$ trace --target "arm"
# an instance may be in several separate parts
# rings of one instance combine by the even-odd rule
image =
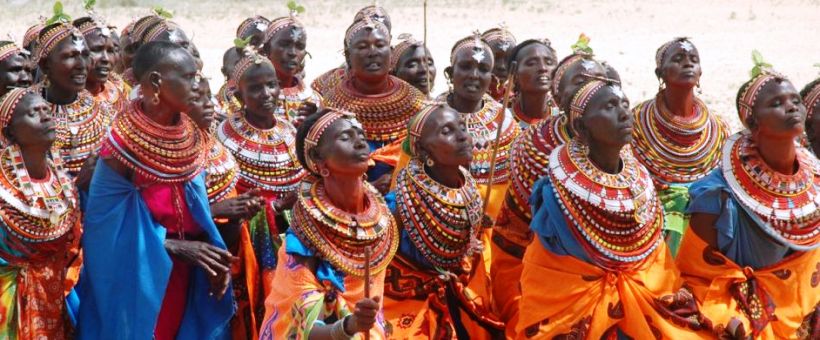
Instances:
[[[715,224],[719,217],[719,215],[703,213],[692,213],[690,219],[690,227],[693,232],[710,246],[718,249],[717,240],[717,229],[715,228]],[[721,193],[721,206],[725,205],[727,197],[727,193]]]

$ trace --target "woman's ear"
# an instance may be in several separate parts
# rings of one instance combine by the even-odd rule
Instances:
[[[660,80],[662,79],[662,70],[659,68],[655,68],[654,72],[655,72],[656,77]]]
[[[453,70],[452,66],[447,66],[444,70],[444,75],[447,80],[450,81],[452,80],[452,76]]]
[[[149,73],[148,77],[153,91],[155,93],[159,92],[159,91],[162,81],[160,72],[154,71],[150,73]]]

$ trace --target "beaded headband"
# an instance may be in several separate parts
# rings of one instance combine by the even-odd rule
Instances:
[[[91,16],[91,20],[87,21],[83,23],[77,27],[80,32],[83,36],[86,36],[93,31],[97,29],[101,30],[101,36],[107,37],[111,35],[111,30],[104,22],[97,18]]]
[[[315,163],[314,164],[310,156],[310,151],[318,145],[321,137],[328,127],[332,125],[336,121],[340,119],[348,119],[354,121],[356,121],[354,114],[349,112],[337,110],[331,110],[318,119],[310,129],[307,134],[304,141],[304,157],[306,161],[308,170],[314,173],[318,174],[319,170]]]
[[[516,38],[509,32],[504,24],[500,24],[498,28],[493,28],[483,33],[481,37],[488,43],[492,43],[497,41],[501,42],[500,48],[504,51],[506,51],[517,44]]]
[[[390,18],[387,12],[383,7],[376,5],[370,5],[361,9],[356,13],[354,17],[354,21],[360,21],[366,18],[370,18],[382,23],[383,24]]]
[[[29,28],[26,32],[23,39],[23,47],[26,48],[33,42],[37,41],[40,31],[45,27],[44,23],[37,23]],[[35,51],[28,51],[32,53]]]
[[[476,31],[474,31],[472,36],[463,38],[457,42],[454,46],[451,51],[451,56],[450,61],[451,65],[455,65],[455,58],[457,54],[461,51],[466,49],[470,49],[474,52],[473,57],[475,59],[479,62],[485,58],[485,52],[484,47],[490,49],[489,45],[481,37],[480,33],[477,29]]]
[[[23,49],[19,48],[15,43],[11,42],[5,45],[1,46],[0,47],[0,62],[2,62],[8,58],[12,56],[17,54],[26,53]]]
[[[264,32],[264,42],[268,42],[272,39],[275,34],[284,29],[291,26],[295,27],[304,28],[303,24],[297,20],[293,12],[290,16],[277,18],[272,21]],[[298,36],[294,36],[294,40],[298,39]]]
[[[242,51],[243,55],[237,63],[231,76],[229,82],[229,86],[234,88],[238,85],[239,81],[246,71],[255,65],[259,65],[264,63],[269,64],[273,68],[271,62],[266,58],[260,54],[251,46],[245,46]]]
[[[673,46],[676,43],[687,44],[693,48],[695,47],[691,42],[688,37],[678,37],[667,42],[662,45],[657,49],[655,58],[656,62],[656,67],[659,68],[662,66],[663,59],[669,48]]]
[[[573,122],[582,116],[591,99],[599,90],[608,85],[613,84],[619,85],[619,83],[612,79],[595,77],[582,86],[574,96],[570,104],[569,123],[571,128],[576,136],[580,135],[576,130]]]
[[[7,136],[3,133],[4,129],[10,122],[13,115],[14,111],[23,97],[30,93],[37,93],[30,88],[13,88],[0,99],[0,145],[4,146],[8,143]]]
[[[133,43],[141,43],[142,39],[146,33],[146,31],[158,22],[164,20],[163,18],[156,15],[150,15],[141,18],[134,22],[132,31],[129,35],[129,40]]]
[[[236,38],[241,38],[247,34],[250,29],[256,29],[264,33],[268,28],[270,23],[270,20],[262,16],[257,15],[246,19],[238,26],[236,34]]]
[[[47,57],[60,42],[71,36],[73,40],[79,43],[84,43],[83,36],[77,28],[68,23],[60,22],[41,35],[38,41],[37,60],[40,60]]]
[[[807,114],[806,121],[810,120],[815,113],[814,109],[820,101],[820,83],[815,85],[807,95],[804,102],[807,107]]]
[[[411,34],[403,33],[397,38],[402,41],[392,48],[391,57],[391,64],[395,69],[399,67],[398,63],[399,63],[401,57],[408,49],[423,46],[423,42],[416,40]]]
[[[552,93],[557,95],[558,91],[558,87],[562,78],[566,71],[576,63],[581,61],[590,57],[590,55],[579,53],[575,53],[569,57],[562,63],[558,65],[554,72],[554,75],[552,79]]]
[[[145,34],[142,40],[142,44],[146,44],[150,42],[155,41],[162,33],[168,32],[172,35],[177,31],[182,29],[176,23],[166,20],[162,20],[151,27]]]
[[[786,78],[772,69],[772,65],[766,62],[758,51],[754,50],[752,53],[752,58],[754,65],[750,73],[752,78],[746,88],[738,98],[736,103],[738,111],[739,118],[744,127],[748,128],[746,120],[751,116],[754,104],[761,89],[768,83],[774,79]]]
[[[412,156],[416,156],[418,154],[417,145],[418,138],[420,138],[425,124],[430,115],[437,109],[442,107],[442,105],[438,104],[436,105],[429,105],[424,108],[410,120],[408,127],[408,134],[406,138],[406,145],[403,145],[404,149]]]
[[[390,42],[391,38],[390,32],[387,28],[382,22],[378,21],[373,21],[368,15],[361,20],[355,21],[347,30],[345,34],[344,45],[348,47],[356,33],[364,29],[374,29],[380,31],[387,36],[388,43]]]

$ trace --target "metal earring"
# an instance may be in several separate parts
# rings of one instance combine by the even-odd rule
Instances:
[[[696,87],[698,95],[701,95],[702,93],[702,91],[701,86],[699,80],[696,85]]]
[[[160,102],[159,94],[160,92],[159,90],[153,94],[152,102],[154,105],[158,105]]]
[[[434,160],[431,158],[427,158],[426,162],[425,162],[428,167],[433,167],[435,164]]]
[[[329,170],[327,168],[324,168],[320,169],[320,176],[323,177],[328,177],[330,174]]]

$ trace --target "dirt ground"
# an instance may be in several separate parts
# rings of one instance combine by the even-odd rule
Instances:
[[[751,51],[756,48],[780,71],[791,78],[798,90],[820,74],[820,69],[811,66],[820,62],[820,45],[816,42],[820,29],[820,0],[789,1],[785,0],[723,1],[692,0],[688,1],[590,0],[559,1],[555,0],[527,1],[514,0],[492,1],[430,0],[428,7],[428,45],[432,50],[439,70],[434,92],[447,90],[441,71],[448,65],[450,48],[455,41],[476,29],[485,30],[504,21],[519,41],[530,38],[550,38],[560,57],[569,53],[569,47],[582,31],[592,38],[591,44],[597,56],[613,65],[621,74],[626,92],[634,104],[654,95],[659,84],[653,73],[655,51],[660,44],[674,37],[690,36],[700,52],[704,74],[701,81],[702,97],[713,111],[725,117],[734,128],[739,127],[734,102],[737,89],[747,78],[751,65]],[[190,1],[98,0],[98,11],[112,23],[122,27],[130,20],[146,13],[151,6],[159,4],[175,13],[175,18],[199,47],[205,61],[205,74],[212,78],[212,87],[217,88],[223,80],[219,71],[223,51],[231,45],[237,25],[246,17],[257,14],[271,18],[286,15],[286,0],[264,1],[199,0]],[[330,1],[309,0],[301,2],[308,10],[300,16],[308,31],[308,50],[314,57],[307,61],[306,71],[308,80],[343,62],[341,51],[343,35],[357,9],[373,2],[369,1]],[[35,23],[39,16],[50,16],[52,1],[0,0],[0,35],[11,34],[19,43],[26,28]],[[420,39],[424,36],[422,0],[381,1],[391,14],[394,34],[411,33]],[[67,13],[75,17],[83,16],[81,0],[64,0]]]

